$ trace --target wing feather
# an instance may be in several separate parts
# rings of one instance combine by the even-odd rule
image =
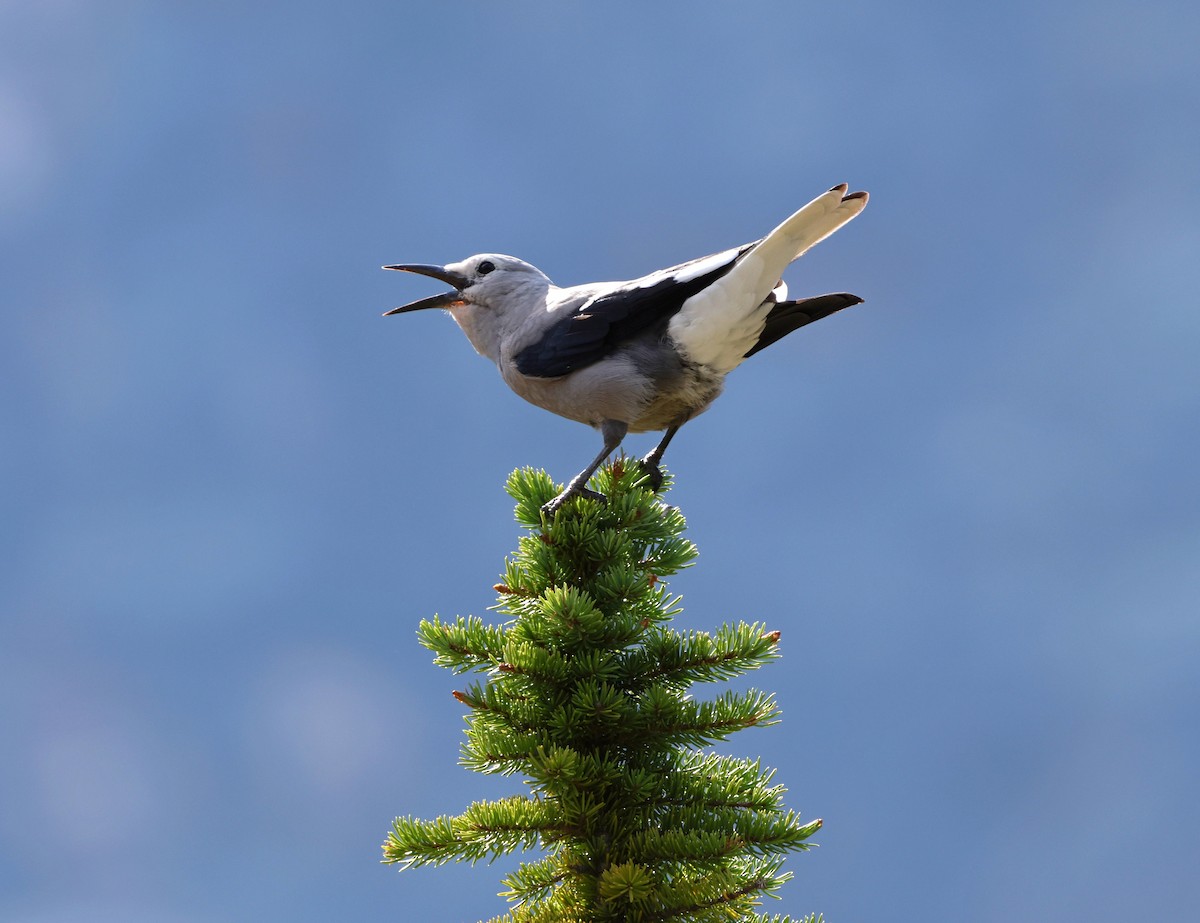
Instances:
[[[541,378],[558,377],[592,364],[609,355],[622,344],[653,328],[664,326],[689,298],[723,276],[753,244],[686,262],[619,285],[615,288],[598,294],[553,323],[538,340],[520,351],[515,358],[516,368],[522,375]]]

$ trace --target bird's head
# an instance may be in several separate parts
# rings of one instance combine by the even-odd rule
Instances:
[[[545,303],[547,293],[551,286],[550,280],[537,268],[517,258],[500,254],[480,254],[445,266],[422,264],[396,264],[382,268],[430,276],[453,286],[453,290],[404,305],[386,312],[384,316],[433,308],[447,309],[468,337],[478,352],[497,362],[503,338]]]
[[[514,299],[531,289],[547,289],[550,284],[549,279],[537,268],[517,258],[500,254],[480,254],[444,266],[424,264],[402,264],[383,266],[384,269],[409,272],[436,278],[453,286],[453,291],[423,299],[389,310],[384,316],[432,308],[455,309],[470,306],[479,307],[501,312],[512,306]]]

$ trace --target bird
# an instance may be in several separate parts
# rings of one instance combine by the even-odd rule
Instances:
[[[446,308],[478,353],[495,362],[505,383],[519,396],[545,410],[598,429],[604,448],[541,511],[549,518],[576,495],[603,502],[605,497],[585,485],[630,432],[665,431],[660,443],[640,461],[651,489],[658,492],[663,478],[659,465],[667,447],[681,426],[708,408],[722,392],[725,377],[744,360],[802,326],[864,301],[844,291],[788,301],[782,274],[789,264],[863,211],[869,195],[840,183],[809,202],[759,240],[660,270],[633,280],[560,287],[534,265],[507,254],[483,253],[443,265],[412,263],[388,265],[383,269],[423,275],[451,285],[452,290],[389,310],[383,316]]]

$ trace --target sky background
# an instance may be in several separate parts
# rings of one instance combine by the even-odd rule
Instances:
[[[483,250],[519,254],[562,284],[628,277],[757,238],[814,195],[841,181],[872,195],[866,212],[788,271],[793,294],[851,290],[867,302],[788,338],[731,375],[724,398],[678,436],[666,458],[700,561],[670,584],[684,598],[683,629],[760,619],[782,632],[783,661],[752,676],[781,701],[784,724],[738,735],[724,748],[776,767],[790,806],[825,821],[817,850],[788,860],[796,878],[766,910],[845,921],[1184,920],[1200,901],[1200,284],[1200,5],[1189,2],[839,3],[173,3],[42,0],[0,3],[0,921],[7,923],[223,923],[227,921],[482,920],[502,912],[500,865],[399,872],[379,864],[379,847],[395,814],[437,815],[522,789],[517,780],[480,778],[457,766],[463,680],[433,666],[413,634],[421,617],[484,614],[518,530],[502,483],[515,466],[535,465],[565,481],[598,450],[596,433],[520,402],[444,315],[380,318],[382,311],[438,290],[429,281],[379,271],[385,262],[449,262]]]

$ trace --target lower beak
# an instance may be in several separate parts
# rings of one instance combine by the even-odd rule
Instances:
[[[396,264],[382,267],[385,269],[409,272],[428,276],[447,283],[455,287],[455,291],[445,293],[416,301],[385,312],[383,316],[435,308],[449,308],[466,303],[460,291],[467,286],[470,280],[462,274],[448,270],[441,266],[422,264]]]
[[[437,308],[448,309],[455,306],[464,304],[465,300],[458,291],[453,291],[434,296],[394,308],[384,313],[383,316],[387,316],[421,310]]]

